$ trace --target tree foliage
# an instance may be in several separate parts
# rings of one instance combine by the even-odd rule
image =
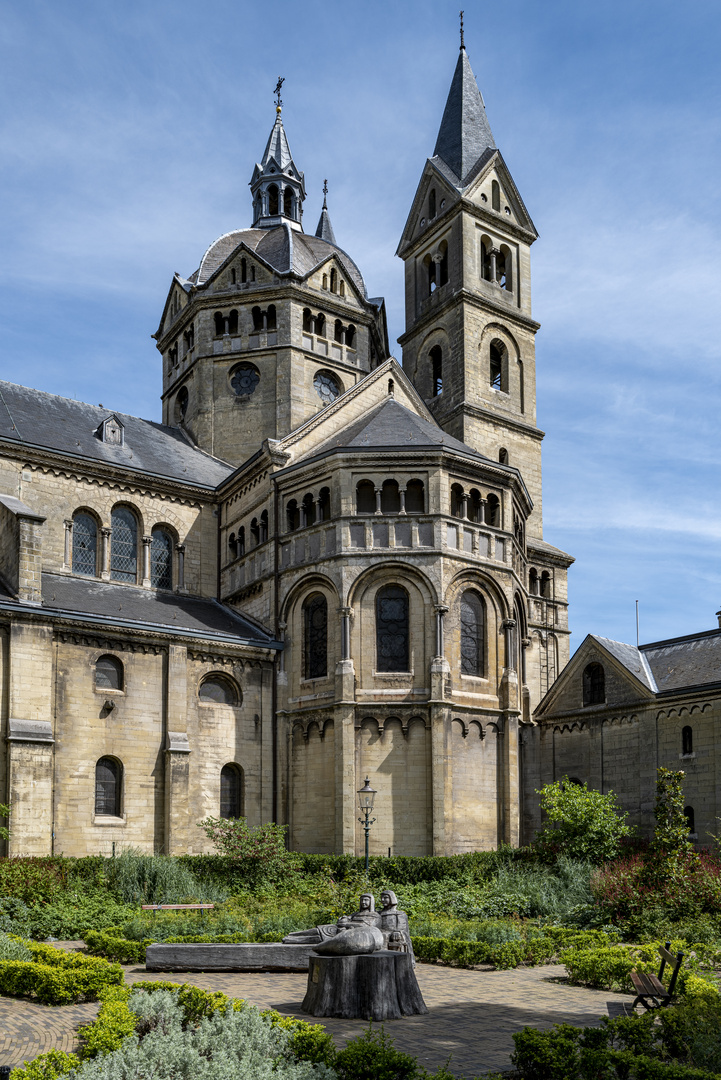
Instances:
[[[541,807],[547,818],[547,826],[537,834],[535,845],[570,858],[600,864],[617,856],[622,840],[633,831],[626,823],[627,814],[618,805],[615,794],[611,791],[605,794],[588,788],[586,784],[578,784],[565,777],[560,780],[546,785],[539,791]]]
[[[296,868],[299,859],[285,847],[287,827],[272,822],[253,827],[249,826],[245,818],[229,819],[209,817],[198,823],[219,853],[244,863],[251,881],[275,881]]]
[[[684,813],[683,783],[685,775],[682,770],[674,771],[661,767],[657,771],[656,798],[654,812],[656,824],[654,837],[650,851],[650,855],[664,860],[677,858],[692,850],[693,845],[689,838],[689,823]]]

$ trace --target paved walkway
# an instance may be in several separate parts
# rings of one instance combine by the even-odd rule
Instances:
[[[581,1026],[597,1023],[601,1015],[620,1015],[631,1002],[631,996],[568,986],[563,980],[564,968],[557,965],[502,971],[453,969],[434,965],[419,964],[416,970],[420,987],[430,1014],[386,1022],[385,1029],[398,1048],[415,1055],[431,1072],[450,1058],[450,1069],[457,1077],[470,1078],[491,1070],[509,1070],[513,1033],[526,1025],[543,1028],[562,1021]],[[76,1027],[91,1020],[97,1012],[98,1004],[46,1007],[16,999],[0,998],[0,1064],[18,1064],[54,1047],[69,1051],[76,1047]],[[281,1013],[308,1019],[300,1010],[308,976],[301,974],[195,973],[161,975],[146,972],[143,966],[125,966],[127,982],[164,980],[184,982],[244,999],[261,1008],[274,1008]],[[327,1019],[323,1022],[338,1046],[367,1030],[366,1021]]]

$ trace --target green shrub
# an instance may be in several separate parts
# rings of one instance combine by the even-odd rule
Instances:
[[[627,813],[621,809],[613,792],[603,793],[588,788],[586,784],[573,783],[566,777],[546,785],[538,791],[541,808],[546,816],[547,824],[537,835],[533,845],[542,851],[561,854],[571,859],[600,864],[614,858],[619,853],[621,841],[633,831],[626,823]]]
[[[15,934],[21,936],[31,936],[30,917],[30,910],[23,900],[12,897],[1,897],[0,902],[0,932]]]
[[[112,964],[103,959],[67,953],[50,946],[29,942],[28,947],[33,957],[32,961],[10,960],[0,962],[0,995],[20,997],[34,997],[42,1004],[56,1005],[67,1004],[81,1000],[96,1000],[104,987],[122,983],[123,977],[122,970],[118,964]]]
[[[67,888],[70,872],[69,861],[61,857],[49,856],[45,857],[0,857],[0,896],[17,898],[28,904],[47,901]]]
[[[33,938],[43,940],[50,937],[60,940],[75,940],[81,938],[85,929],[89,926],[101,930],[107,926],[121,923],[129,918],[136,909],[126,904],[118,902],[106,894],[92,893],[88,895],[81,892],[69,892],[44,905],[33,907],[30,911],[30,931]]]
[[[286,847],[286,834],[288,827],[269,822],[256,826],[249,826],[245,818],[219,818],[209,817],[197,823],[220,853],[243,865],[248,882],[275,881],[297,868],[298,862],[297,856]]]
[[[0,962],[9,960],[32,961],[32,954],[26,943],[16,937],[12,937],[4,933],[0,933]]]
[[[80,1059],[74,1054],[56,1050],[52,1050],[37,1057],[31,1062],[15,1068],[10,1072],[10,1080],[55,1080],[59,1077],[67,1074],[80,1065]]]
[[[106,860],[104,871],[109,886],[124,902],[147,903],[217,902],[225,900],[228,892],[217,883],[199,879],[186,864],[173,856],[147,855],[133,849],[125,849],[116,859]]]
[[[561,961],[565,964],[570,982],[595,988],[634,993],[630,972],[635,969],[640,972],[657,972],[660,962],[658,948],[661,942],[648,942],[640,946],[616,945],[589,948],[576,946],[561,952]],[[676,987],[678,995],[692,994],[706,996],[713,993],[715,984],[699,977],[699,972],[709,972],[719,963],[720,951],[713,947],[676,940],[671,942],[671,952],[685,952]],[[671,973],[667,964],[664,976],[667,983]]]
[[[78,1032],[82,1042],[82,1059],[86,1059],[94,1057],[101,1053],[108,1053],[118,1049],[124,1040],[134,1034],[138,1017],[128,1006],[128,1001],[131,991],[127,986],[108,986],[99,993],[99,998],[102,1003],[96,1020],[90,1024],[80,1027]]]
[[[152,938],[141,942],[128,940],[110,933],[87,930],[82,934],[88,951],[92,955],[99,956],[125,964],[145,962],[145,952],[147,945],[152,944]]]
[[[392,1041],[382,1028],[378,1032],[369,1025],[369,1029],[361,1036],[349,1041],[343,1050],[338,1053],[335,1059],[334,1068],[339,1080],[415,1080],[420,1075],[417,1060],[411,1056],[395,1049]]]

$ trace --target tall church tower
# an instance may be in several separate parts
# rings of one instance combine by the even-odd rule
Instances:
[[[526,525],[529,536],[542,537],[541,484],[541,433],[536,426],[535,363],[534,338],[539,325],[531,318],[530,248],[538,234],[493,137],[482,98],[461,36],[461,48],[432,158],[427,160],[397,252],[405,264],[406,331],[400,339],[404,367],[440,425],[451,434],[488,457],[519,469],[533,501],[533,511]]]

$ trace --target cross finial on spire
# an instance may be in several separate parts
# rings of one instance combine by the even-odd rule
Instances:
[[[460,49],[463,50],[465,49],[464,42],[464,10],[459,11],[460,19]]]
[[[328,180],[324,178],[323,192],[324,194],[323,209],[327,209]]]
[[[285,79],[284,77],[278,77],[278,79],[274,92],[276,96],[276,109],[279,114],[281,112],[281,108],[283,103],[281,97],[281,89]]]

